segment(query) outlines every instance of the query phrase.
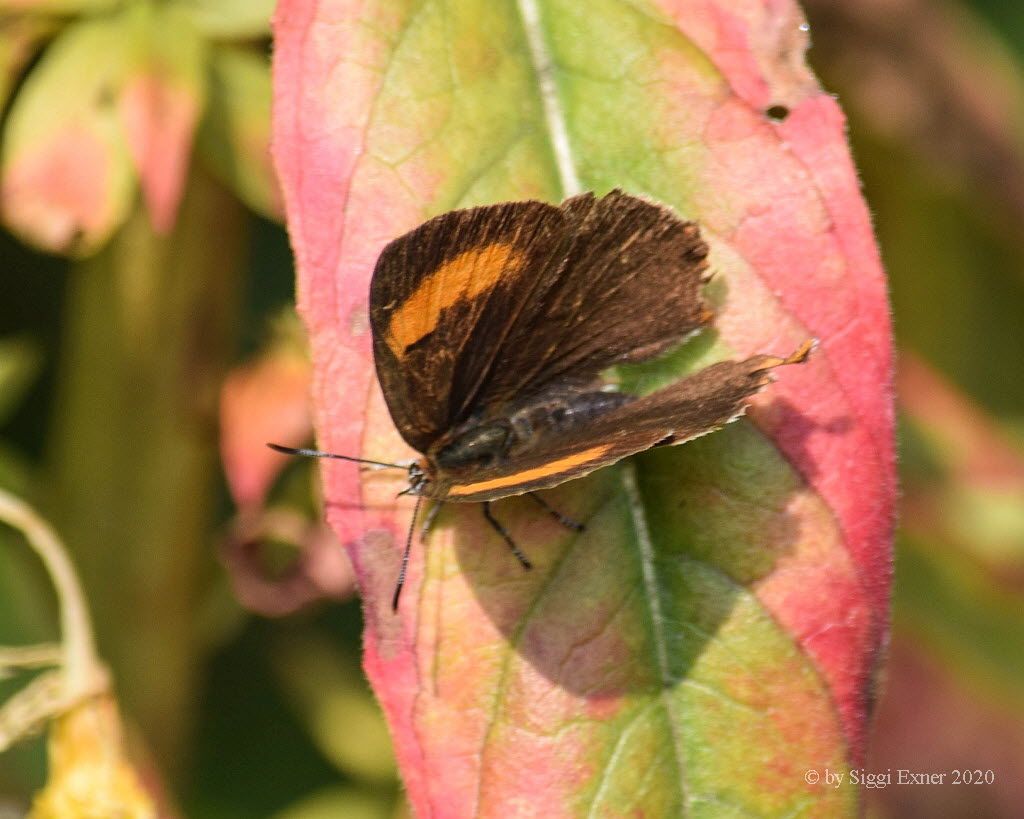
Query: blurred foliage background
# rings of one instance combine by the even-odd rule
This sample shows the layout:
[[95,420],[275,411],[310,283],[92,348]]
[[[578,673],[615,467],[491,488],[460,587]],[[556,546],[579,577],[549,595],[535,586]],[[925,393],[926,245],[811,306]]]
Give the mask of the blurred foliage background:
[[[0,487],[31,501],[64,537],[86,587],[101,653],[114,672],[132,754],[171,810],[193,817],[391,817],[405,815],[385,727],[360,670],[360,615],[349,570],[311,503],[309,464],[282,465],[261,441],[301,444],[309,435],[302,335],[289,309],[294,275],[269,159],[269,0],[0,0]],[[874,816],[1015,816],[1024,802],[1024,219],[1024,5],[996,0],[807,0],[813,63],[826,88],[840,95],[890,279],[898,345],[902,505],[897,549],[893,636],[868,770],[993,771],[994,784],[878,788],[868,795]],[[0,526],[0,645],[22,645],[56,638],[55,604],[48,580],[14,531]],[[21,815],[45,780],[45,743],[34,737],[0,755],[0,815]],[[0,697],[15,683],[0,676]]]

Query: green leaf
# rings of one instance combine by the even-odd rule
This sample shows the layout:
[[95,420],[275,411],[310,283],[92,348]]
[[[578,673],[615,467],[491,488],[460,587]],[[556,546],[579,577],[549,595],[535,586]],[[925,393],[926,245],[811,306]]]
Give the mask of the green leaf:
[[188,14],[203,33],[212,38],[251,38],[269,35],[270,18],[275,6],[275,0],[175,0],[175,4]]
[[0,0],[0,12],[21,11],[56,14],[93,13],[112,8],[119,4],[122,0]]
[[210,99],[206,115],[199,131],[197,148],[212,170],[252,209],[270,219],[280,220],[282,216],[280,194],[272,165],[269,147],[271,90],[269,61],[261,55],[241,49],[224,47],[213,50],[211,62]]

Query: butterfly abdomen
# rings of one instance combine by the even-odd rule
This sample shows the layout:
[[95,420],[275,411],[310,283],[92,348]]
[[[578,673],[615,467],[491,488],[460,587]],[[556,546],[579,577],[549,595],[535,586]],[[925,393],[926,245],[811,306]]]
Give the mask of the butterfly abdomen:
[[457,472],[492,467],[507,458],[538,450],[559,435],[583,428],[595,418],[630,403],[636,397],[624,393],[595,391],[577,392],[567,389],[542,395],[507,408],[504,414],[469,421],[453,431],[452,436],[433,452],[433,460],[442,471]]
[[600,391],[580,392],[568,392],[549,394],[510,412],[508,419],[515,437],[508,449],[519,451],[532,449],[550,437],[584,427],[591,421],[608,412],[619,408],[635,400],[635,396],[619,392],[604,392]]

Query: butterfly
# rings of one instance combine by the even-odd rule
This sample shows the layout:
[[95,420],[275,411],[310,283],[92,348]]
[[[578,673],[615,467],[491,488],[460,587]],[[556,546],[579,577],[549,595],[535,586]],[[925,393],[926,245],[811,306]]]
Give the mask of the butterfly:
[[[708,249],[695,222],[682,220],[667,207],[616,189],[602,197],[586,192],[556,206],[538,201],[519,201],[452,211],[430,220],[386,245],[379,258],[370,284],[369,309],[376,372],[392,419],[405,442],[423,456],[410,466],[407,493],[439,502],[482,502],[485,515],[527,569],[531,565],[489,509],[493,500],[528,493],[556,515],[536,493],[653,447],[680,444],[719,428],[744,413],[748,398],[770,383],[774,367],[805,361],[815,343],[809,340],[787,357],[764,355],[717,363],[643,397],[613,388],[600,375],[612,365],[648,360],[676,346],[710,322],[714,315],[700,293],[708,278]],[[392,606],[397,609],[412,540],[411,526]],[[359,460],[338,454],[270,445],[291,454]]]

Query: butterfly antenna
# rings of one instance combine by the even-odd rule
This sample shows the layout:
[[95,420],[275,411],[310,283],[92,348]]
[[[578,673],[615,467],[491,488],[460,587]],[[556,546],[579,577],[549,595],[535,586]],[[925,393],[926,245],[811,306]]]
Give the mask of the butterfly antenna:
[[407,465],[381,462],[349,456],[310,449],[298,449],[279,445],[272,443],[267,443],[268,447],[284,454],[296,456],[339,459],[360,463],[373,465],[384,468],[391,468],[408,469]]
[[423,497],[422,495],[418,495],[413,511],[399,573],[392,602],[392,608],[393,612],[397,612],[400,595],[404,585],[416,521]]

